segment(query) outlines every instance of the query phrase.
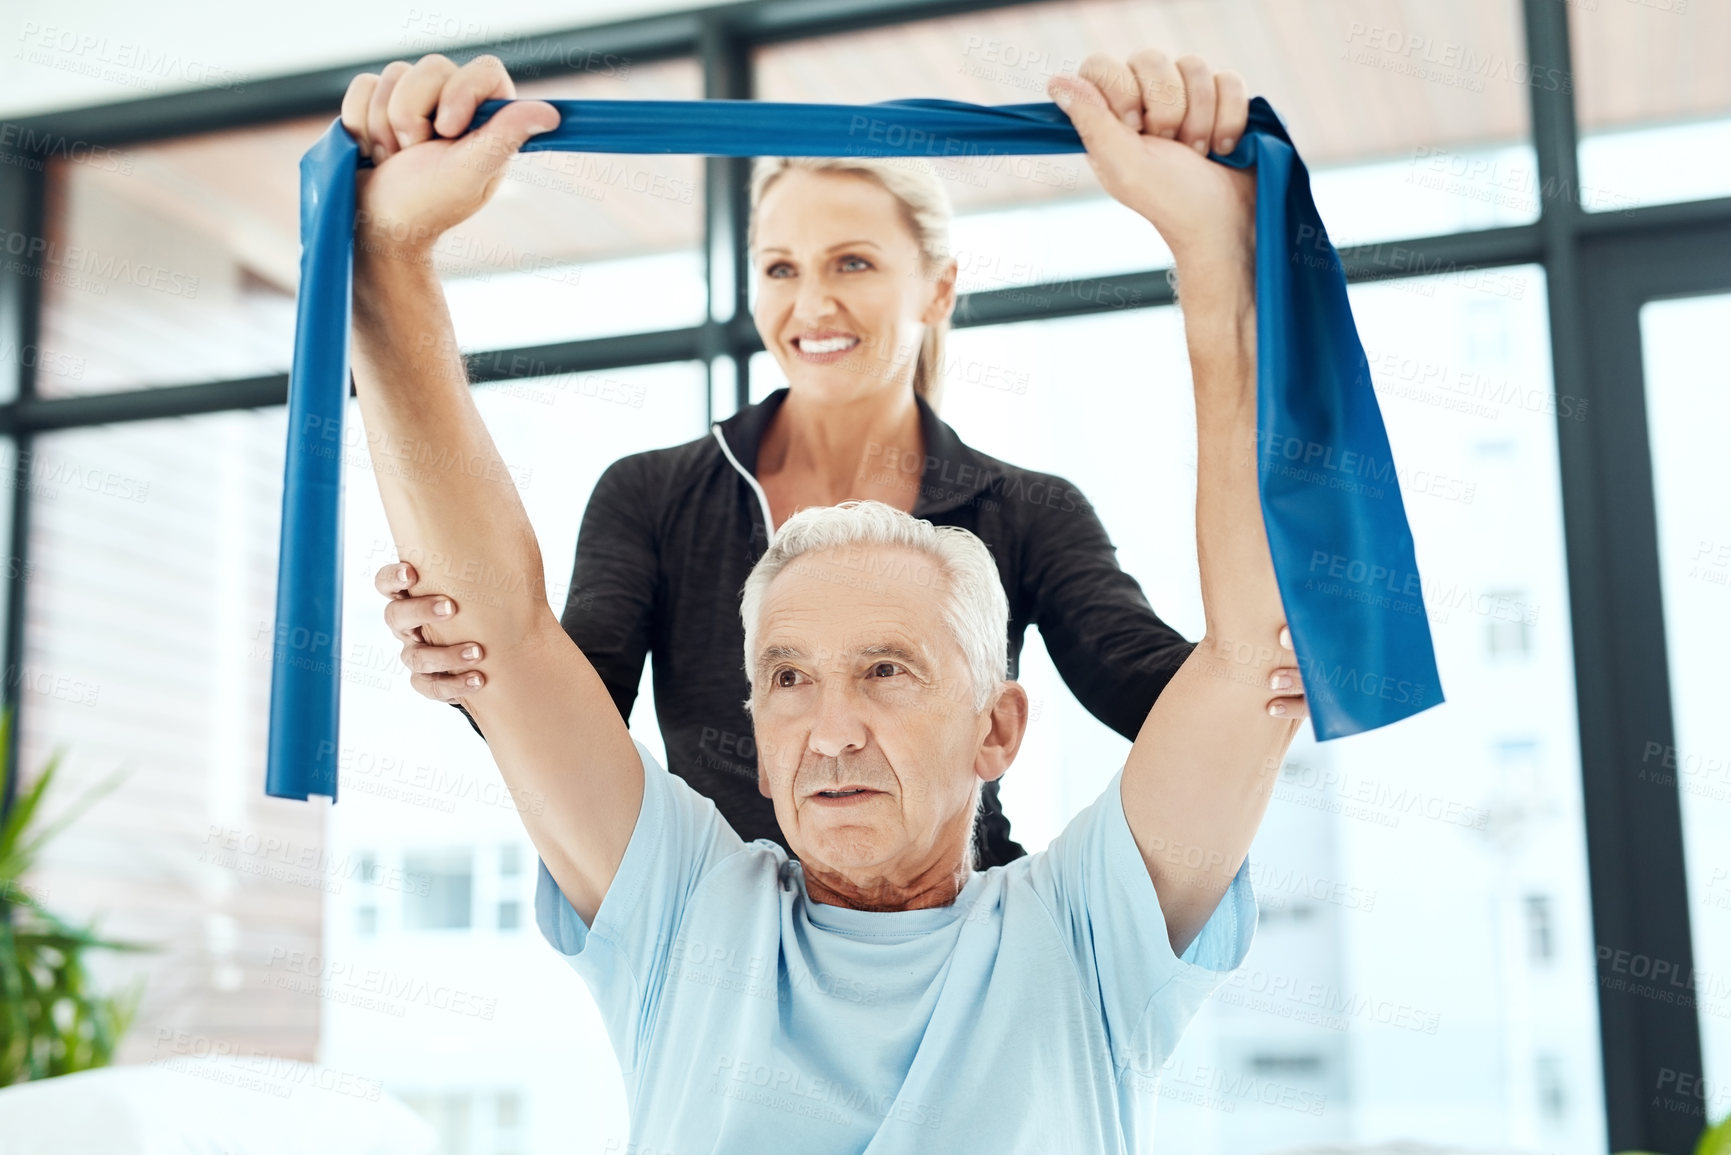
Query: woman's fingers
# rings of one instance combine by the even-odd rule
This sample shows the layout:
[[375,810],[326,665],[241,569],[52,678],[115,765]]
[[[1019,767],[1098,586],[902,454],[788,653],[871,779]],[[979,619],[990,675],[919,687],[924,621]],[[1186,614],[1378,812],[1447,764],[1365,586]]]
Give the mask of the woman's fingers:
[[406,643],[400,658],[413,675],[457,675],[473,672],[472,667],[481,660],[482,650],[477,643],[458,643],[446,647],[417,642]]
[[382,566],[375,574],[375,589],[391,599],[385,609],[386,624],[404,645],[399,658],[411,673],[411,685],[422,696],[445,702],[457,701],[485,684],[485,675],[474,667],[484,659],[485,651],[478,643],[462,642],[449,645],[435,645],[425,642],[419,628],[429,623],[446,622],[456,615],[456,603],[445,594],[410,596],[408,592],[419,579],[414,567],[404,561]]
[[[1278,694],[1266,703],[1267,712],[1272,716],[1290,719],[1301,719],[1308,716],[1308,707],[1299,670],[1296,666],[1278,668],[1271,673],[1269,687]],[[1289,627],[1283,624],[1276,639],[1278,644],[1284,651],[1295,652]]]
[[424,644],[424,636],[418,632],[420,627],[430,624],[444,624],[450,622],[456,613],[457,606],[447,595],[431,594],[419,596],[395,598],[387,603],[385,610],[386,624],[400,641]]
[[408,562],[396,562],[382,567],[375,573],[375,588],[378,593],[392,598],[406,595],[418,578],[417,573]]
[[415,674],[411,676],[411,684],[416,691],[425,697],[444,702],[460,701],[483,685],[486,679],[477,670],[462,673],[442,674]]
[[1278,682],[1282,675],[1290,675],[1293,685],[1300,687],[1290,693],[1278,694],[1267,702],[1266,709],[1272,716],[1289,719],[1301,719],[1308,716],[1307,700],[1299,683],[1296,670],[1276,671],[1271,688],[1279,689]]

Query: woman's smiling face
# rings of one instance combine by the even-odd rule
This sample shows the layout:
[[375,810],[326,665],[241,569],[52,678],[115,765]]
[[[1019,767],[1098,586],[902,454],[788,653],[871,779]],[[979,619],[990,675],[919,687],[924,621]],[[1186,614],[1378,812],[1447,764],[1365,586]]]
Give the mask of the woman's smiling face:
[[919,248],[898,199],[875,180],[861,175],[804,171],[796,168],[779,174],[759,201],[754,253],[755,321],[764,346],[777,358],[792,388],[821,390],[830,399],[844,401],[910,382],[926,326],[944,319],[953,305],[953,278],[924,276]]

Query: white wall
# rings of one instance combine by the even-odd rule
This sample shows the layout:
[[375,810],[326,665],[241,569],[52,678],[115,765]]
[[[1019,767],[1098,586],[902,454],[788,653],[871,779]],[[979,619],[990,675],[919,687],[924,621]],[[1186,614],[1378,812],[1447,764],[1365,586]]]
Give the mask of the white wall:
[[712,6],[719,0],[412,0],[301,0],[293,5],[200,3],[190,0],[140,4],[126,0],[20,0],[0,7],[0,118],[106,104],[204,87],[242,88],[264,78],[379,58],[415,59],[422,54],[486,40],[506,40],[522,34],[590,26],[644,15]]

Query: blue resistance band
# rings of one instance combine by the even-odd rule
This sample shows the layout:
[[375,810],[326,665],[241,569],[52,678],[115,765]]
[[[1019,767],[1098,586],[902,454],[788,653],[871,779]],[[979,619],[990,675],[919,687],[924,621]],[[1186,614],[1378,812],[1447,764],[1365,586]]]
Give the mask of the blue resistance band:
[[[1247,130],[1230,155],[1209,157],[1230,167],[1256,169],[1258,428],[1261,502],[1275,570],[1317,739],[1326,740],[1388,725],[1443,701],[1413,545],[1366,359],[1351,313],[1344,273],[1312,201],[1307,170],[1271,105],[1258,96],[1251,101]],[[350,382],[348,355],[357,167],[366,163],[339,118],[301,160],[301,276],[290,386],[266,794],[297,799],[337,793],[342,535],[342,428]],[[986,106],[936,99],[911,99],[864,105],[795,104],[748,101],[547,101],[561,113],[561,126],[529,138],[521,150],[645,154],[956,157],[1086,152],[1067,116],[1053,103]],[[469,128],[479,128],[506,102],[482,102]]]

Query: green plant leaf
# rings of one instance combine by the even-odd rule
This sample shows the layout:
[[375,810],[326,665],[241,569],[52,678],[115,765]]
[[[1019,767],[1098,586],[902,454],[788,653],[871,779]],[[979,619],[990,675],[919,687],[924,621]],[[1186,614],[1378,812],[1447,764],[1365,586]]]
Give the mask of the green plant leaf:
[[[85,961],[89,950],[140,952],[161,949],[158,944],[104,938],[91,926],[72,925],[46,908],[43,902],[23,889],[19,881],[44,846],[127,776],[119,772],[86,791],[50,824],[38,824],[39,810],[61,764],[64,750],[56,750],[28,790],[19,794],[0,825],[0,1086],[103,1066],[111,1061],[116,1045],[133,1020],[143,997],[142,979],[120,995],[105,995],[95,990]],[[12,706],[0,711],[0,785],[13,780],[14,769],[5,753],[13,721]]]
[[1728,1117],[1702,1135],[1695,1149],[1695,1155],[1731,1155],[1731,1117]]

